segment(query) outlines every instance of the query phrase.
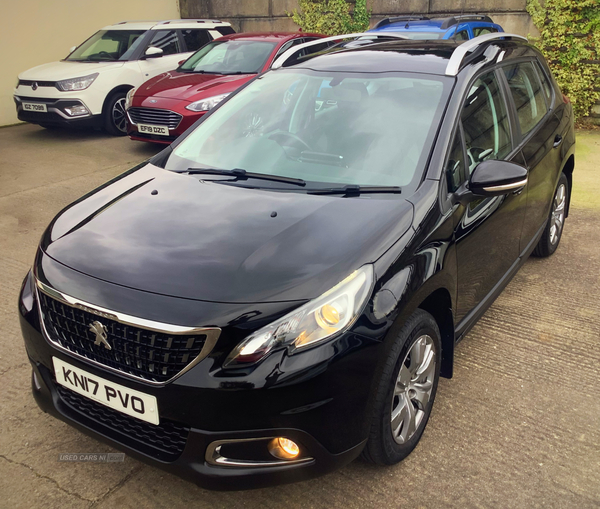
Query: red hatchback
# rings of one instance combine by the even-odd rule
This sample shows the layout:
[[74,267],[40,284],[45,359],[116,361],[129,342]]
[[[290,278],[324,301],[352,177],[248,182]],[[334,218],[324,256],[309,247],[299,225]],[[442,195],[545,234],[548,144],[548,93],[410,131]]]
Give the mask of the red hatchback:
[[[317,34],[297,32],[295,33],[269,33],[233,34],[221,37],[205,45],[185,61],[175,70],[161,74],[147,81],[137,88],[130,91],[127,97],[128,133],[131,139],[136,140],[170,144],[197,120],[231,93],[260,73],[269,69],[275,59],[289,48],[325,36]],[[316,50],[311,46],[311,52]]]

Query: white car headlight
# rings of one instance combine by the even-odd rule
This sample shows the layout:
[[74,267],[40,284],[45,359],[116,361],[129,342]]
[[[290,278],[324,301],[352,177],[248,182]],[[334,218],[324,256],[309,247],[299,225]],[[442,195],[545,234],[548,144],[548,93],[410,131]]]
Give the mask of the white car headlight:
[[207,111],[213,108],[217,105],[231,93],[226,93],[219,95],[215,96],[204,99],[191,103],[184,107],[189,110],[196,112]]
[[60,90],[65,91],[75,91],[84,90],[88,88],[93,82],[99,74],[95,73],[90,75],[82,77],[70,79],[59,81],[56,84]]
[[354,272],[330,290],[313,300],[250,335],[231,352],[225,362],[225,367],[249,365],[260,360],[276,347],[288,347],[291,352],[319,343],[349,328],[358,317],[371,293],[374,277],[372,265],[367,264]]
[[132,100],[137,88],[133,88],[129,90],[126,96],[125,107],[126,111],[127,110],[132,106]]

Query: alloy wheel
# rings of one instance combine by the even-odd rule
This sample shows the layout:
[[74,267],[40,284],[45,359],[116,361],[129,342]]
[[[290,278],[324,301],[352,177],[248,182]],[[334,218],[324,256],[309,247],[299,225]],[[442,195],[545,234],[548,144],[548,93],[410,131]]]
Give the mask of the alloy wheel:
[[551,215],[550,237],[550,241],[553,245],[558,242],[564,224],[566,199],[566,186],[562,183],[557,189],[553,203]]
[[120,131],[124,133],[126,132],[126,119],[125,104],[126,100],[124,97],[117,100],[114,104],[112,111],[112,121],[115,127]]
[[428,335],[422,335],[415,341],[402,362],[394,388],[392,400],[391,419],[391,428],[393,437],[396,443],[404,444],[415,434],[422,422],[429,402],[435,379],[436,367],[436,354],[434,340]]

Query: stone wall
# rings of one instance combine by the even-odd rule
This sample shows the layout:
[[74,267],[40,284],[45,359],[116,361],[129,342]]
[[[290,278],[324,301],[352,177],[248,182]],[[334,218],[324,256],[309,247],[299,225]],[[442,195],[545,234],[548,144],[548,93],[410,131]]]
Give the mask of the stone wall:
[[[505,31],[525,35],[538,33],[526,11],[526,0],[368,0],[368,7],[373,11],[371,20],[372,24],[387,16],[403,14],[420,14],[432,17],[464,13],[476,13],[489,14],[494,21],[502,25]],[[251,32],[262,31],[297,31],[298,27],[286,14],[298,6],[297,0],[179,0],[181,18],[214,18],[230,21],[237,31]]]

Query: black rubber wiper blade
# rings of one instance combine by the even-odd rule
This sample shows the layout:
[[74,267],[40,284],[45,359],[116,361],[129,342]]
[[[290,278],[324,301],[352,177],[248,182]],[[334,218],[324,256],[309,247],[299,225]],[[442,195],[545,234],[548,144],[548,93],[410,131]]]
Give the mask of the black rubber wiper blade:
[[401,188],[397,186],[369,186],[348,185],[341,187],[314,189],[309,189],[306,194],[313,194],[326,195],[330,194],[353,195],[357,195],[367,193],[393,193],[397,194],[401,193]]
[[187,173],[192,174],[221,175],[236,177],[238,179],[246,179],[250,178],[280,182],[302,186],[306,186],[305,180],[275,175],[249,172],[242,169],[232,169],[232,170],[213,168],[188,168]]

